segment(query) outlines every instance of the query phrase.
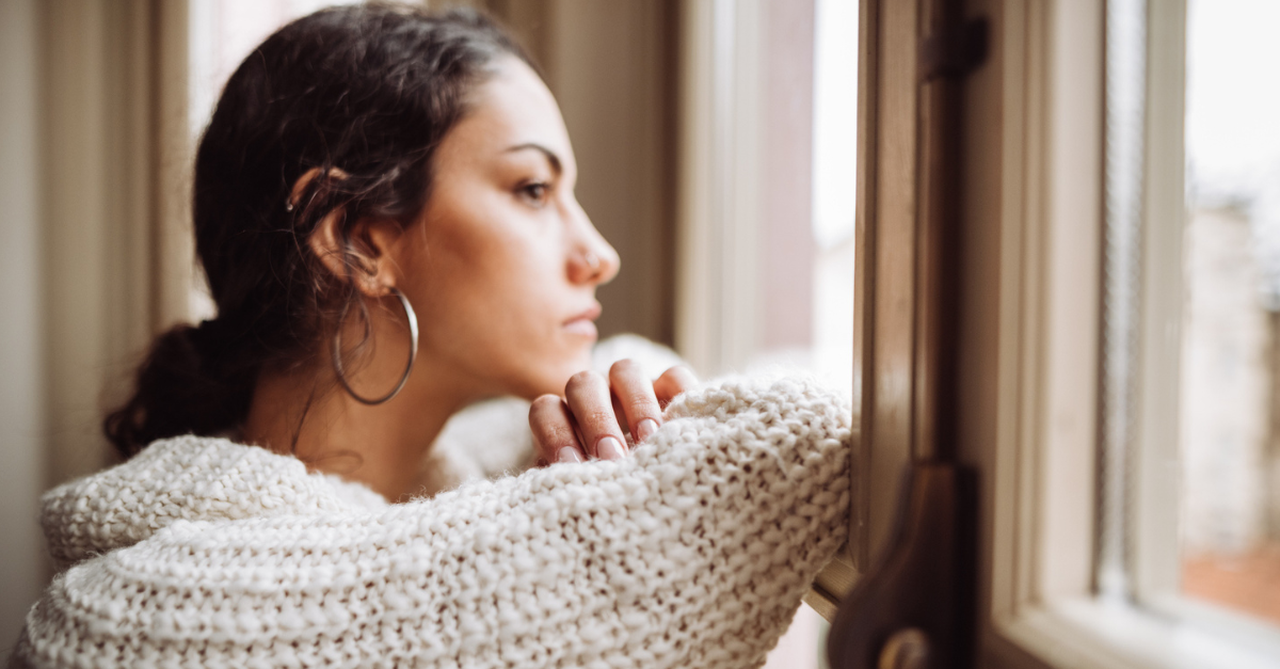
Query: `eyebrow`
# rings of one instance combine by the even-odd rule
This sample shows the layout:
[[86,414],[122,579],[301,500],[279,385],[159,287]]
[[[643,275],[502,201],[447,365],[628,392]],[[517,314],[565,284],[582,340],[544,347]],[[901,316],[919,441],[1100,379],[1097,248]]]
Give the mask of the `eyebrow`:
[[546,147],[536,143],[525,143],[510,147],[505,151],[508,153],[532,149],[541,152],[546,158],[557,176],[561,175],[563,171],[562,163],[558,155],[553,151]]

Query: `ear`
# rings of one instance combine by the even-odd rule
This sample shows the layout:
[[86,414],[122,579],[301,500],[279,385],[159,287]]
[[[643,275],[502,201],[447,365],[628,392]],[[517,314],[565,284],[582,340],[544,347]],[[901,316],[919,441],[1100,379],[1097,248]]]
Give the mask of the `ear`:
[[308,239],[308,246],[325,267],[337,277],[348,279],[367,297],[384,297],[390,288],[397,285],[400,270],[394,260],[393,248],[403,233],[395,222],[383,219],[363,219],[352,225],[345,240],[340,229],[343,212],[335,209],[319,221]]
[[[361,220],[351,226],[345,238],[340,227],[345,214],[341,209],[330,212],[318,222],[307,241],[310,249],[327,269],[337,277],[351,280],[362,293],[370,297],[380,297],[387,294],[387,289],[396,285],[397,268],[392,260],[391,247],[399,238],[402,230],[390,220]],[[320,168],[312,168],[299,177],[292,188],[289,201],[291,206],[296,206],[302,194],[311,181],[320,174]],[[348,176],[342,169],[334,167],[327,172],[329,178],[344,179]]]

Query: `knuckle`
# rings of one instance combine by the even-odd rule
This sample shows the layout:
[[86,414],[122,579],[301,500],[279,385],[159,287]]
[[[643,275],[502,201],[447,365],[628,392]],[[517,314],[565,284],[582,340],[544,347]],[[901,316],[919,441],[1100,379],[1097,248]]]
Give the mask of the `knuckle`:
[[629,358],[617,361],[610,366],[610,376],[621,376],[630,374],[638,371],[639,365],[633,360]]
[[559,408],[561,400],[557,395],[547,394],[538,397],[530,404],[530,415],[542,415]]
[[599,376],[596,372],[589,370],[586,370],[575,373],[569,380],[566,386],[566,390],[579,390],[592,387],[598,384]]
[[657,412],[657,404],[656,399],[652,399],[648,397],[638,397],[630,400],[627,405],[628,413],[638,417],[646,417]]
[[544,432],[543,437],[546,446],[557,448],[567,445],[573,445],[575,442],[575,437],[571,429],[568,426],[554,423],[544,426]]
[[611,423],[615,423],[615,417],[609,412],[601,410],[588,412],[584,417],[583,423],[587,426],[594,430],[607,431]]
[[680,382],[693,382],[696,378],[691,369],[683,365],[676,365],[667,370],[664,374],[673,380]]

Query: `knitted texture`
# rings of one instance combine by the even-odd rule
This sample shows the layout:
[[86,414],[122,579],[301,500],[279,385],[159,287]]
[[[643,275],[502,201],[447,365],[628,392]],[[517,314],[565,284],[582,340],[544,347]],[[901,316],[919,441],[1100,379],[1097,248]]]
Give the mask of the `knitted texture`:
[[209,667],[328,666],[590,667],[758,667],[785,628],[813,577],[844,541],[848,521],[851,414],[848,404],[804,381],[735,381],[686,393],[668,408],[664,426],[626,460],[560,464],[490,481],[475,481],[432,498],[388,506],[367,490],[308,472],[298,460],[220,439],[188,437],[159,441],[124,465],[51,491],[45,498],[44,523],[54,555],[72,566],[58,577],[30,612],[14,658],[35,667],[176,666]]

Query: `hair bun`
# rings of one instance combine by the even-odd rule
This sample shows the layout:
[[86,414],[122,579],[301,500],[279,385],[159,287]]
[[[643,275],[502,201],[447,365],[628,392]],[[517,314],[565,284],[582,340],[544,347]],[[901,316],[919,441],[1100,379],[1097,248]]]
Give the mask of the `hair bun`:
[[184,434],[214,434],[234,428],[246,413],[252,394],[253,375],[240,373],[221,359],[229,346],[222,322],[214,319],[203,321],[197,328],[187,324],[178,325],[156,339],[137,374],[135,394],[126,405],[108,415],[104,422],[104,430],[108,438],[125,458],[129,457],[154,440]]

